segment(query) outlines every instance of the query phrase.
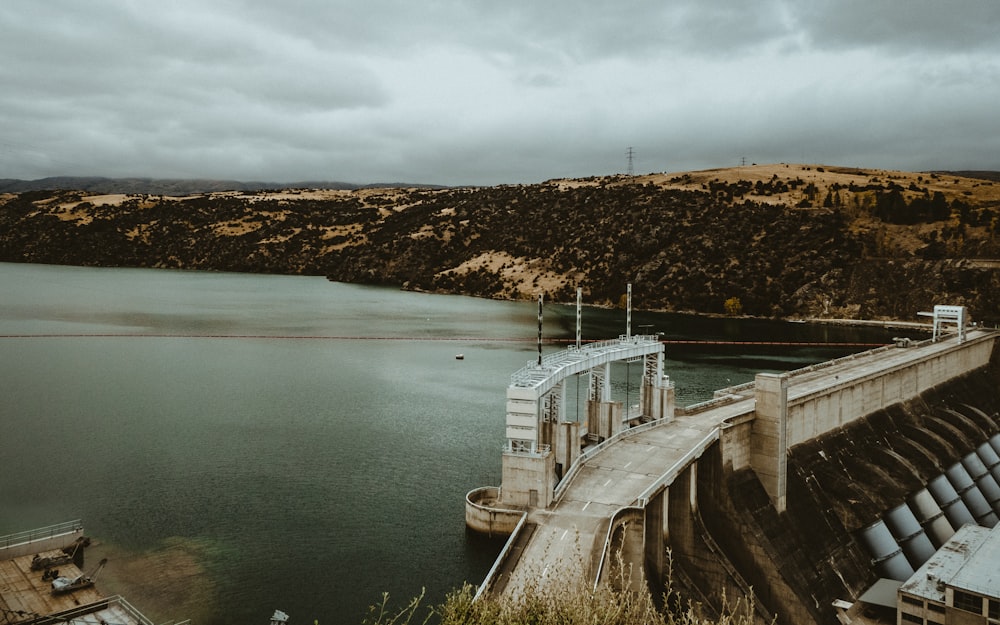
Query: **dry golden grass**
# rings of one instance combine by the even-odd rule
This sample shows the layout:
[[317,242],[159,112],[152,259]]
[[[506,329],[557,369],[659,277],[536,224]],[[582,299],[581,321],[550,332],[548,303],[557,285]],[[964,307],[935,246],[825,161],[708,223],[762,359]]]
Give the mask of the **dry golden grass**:
[[[941,191],[949,201],[958,197],[974,204],[1000,201],[1000,183],[952,175],[821,165],[777,163],[684,172],[668,172],[629,177],[620,175],[579,179],[556,179],[547,182],[563,189],[600,185],[653,184],[666,188],[693,190],[701,190],[711,182],[734,183],[739,181],[766,182],[776,179],[785,181],[800,180],[807,184],[811,182],[818,188],[820,198],[824,197],[832,185],[836,184],[843,188],[878,183],[894,182],[906,189],[912,184],[933,193]],[[354,190],[304,189],[287,189],[270,192],[252,192],[230,191],[181,196],[162,196],[164,201],[180,201],[202,197],[242,197],[251,203],[263,201],[324,200],[356,197],[365,205],[378,206],[381,213],[399,212],[413,205],[407,201],[415,189],[401,188],[367,188]],[[71,202],[60,203],[58,207],[67,220],[80,218],[73,210],[81,201],[97,206],[118,206],[133,196],[122,194],[95,194],[83,196]],[[748,199],[761,202],[794,205],[803,199],[803,184],[798,189],[778,195],[747,195]],[[903,193],[909,201],[919,193],[908,190]],[[0,195],[0,201],[10,200],[15,194]]]

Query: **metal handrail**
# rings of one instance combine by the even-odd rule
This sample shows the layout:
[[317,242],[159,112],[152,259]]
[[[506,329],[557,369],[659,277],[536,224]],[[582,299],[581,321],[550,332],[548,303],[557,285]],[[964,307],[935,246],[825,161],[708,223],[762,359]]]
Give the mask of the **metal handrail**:
[[689,405],[683,408],[685,415],[691,415],[706,411],[706,410],[717,407],[732,404],[752,398],[748,396],[732,394],[713,398],[705,401]]
[[[97,601],[70,609],[34,619],[31,625],[41,625],[72,622],[75,618],[114,606],[118,606],[128,613],[140,625],[156,625],[120,595],[101,599]],[[189,625],[190,619],[176,622],[173,625]]]
[[696,445],[687,452],[637,497],[636,504],[644,509],[658,490],[672,483],[679,473],[694,460],[700,457],[709,446],[720,438],[720,427],[716,426]]
[[603,545],[602,553],[594,577],[593,591],[597,591],[611,545],[611,541],[616,527],[616,520],[628,513],[641,512],[645,509],[634,506],[624,506],[615,511],[610,518],[608,528]]
[[3,536],[0,536],[0,549],[10,547],[15,545],[33,542],[75,532],[83,529],[82,520],[75,520],[31,530],[14,533]]
[[627,336],[623,335],[616,339],[592,342],[578,348],[575,347],[544,356],[540,364],[536,361],[528,361],[526,365],[511,375],[511,384],[516,384],[521,380],[533,378],[538,374],[545,374],[548,370],[556,369],[567,363],[578,362],[594,355],[630,346],[648,344],[660,343],[659,337],[652,335],[637,335]]
[[478,588],[472,602],[478,601],[488,590],[494,582],[493,578],[495,577],[503,562],[513,547],[528,518],[527,512],[521,512],[522,515],[500,553],[495,560],[493,565],[482,583]]
[[573,479],[587,461],[605,449],[613,443],[630,436],[636,435],[672,421],[668,419],[658,419],[629,428],[623,430],[595,445],[584,448],[554,490],[553,501],[557,503]]

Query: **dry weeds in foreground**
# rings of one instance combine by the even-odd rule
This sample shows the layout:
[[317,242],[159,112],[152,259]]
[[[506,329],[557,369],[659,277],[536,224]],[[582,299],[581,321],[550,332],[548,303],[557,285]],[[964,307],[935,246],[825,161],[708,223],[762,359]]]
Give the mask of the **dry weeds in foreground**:
[[[723,596],[723,603],[729,607],[723,615],[715,619],[704,618],[695,605],[683,602],[668,580],[663,603],[670,608],[662,611],[657,608],[649,593],[613,589],[607,583],[594,592],[581,584],[573,588],[545,586],[530,586],[518,599],[485,597],[475,600],[476,588],[468,584],[449,594],[443,603],[437,606],[422,606],[423,594],[411,600],[406,607],[396,610],[388,607],[389,597],[385,593],[381,604],[371,607],[365,625],[529,625],[755,625],[753,598],[742,598],[731,604]],[[614,586],[628,587],[626,582]]]

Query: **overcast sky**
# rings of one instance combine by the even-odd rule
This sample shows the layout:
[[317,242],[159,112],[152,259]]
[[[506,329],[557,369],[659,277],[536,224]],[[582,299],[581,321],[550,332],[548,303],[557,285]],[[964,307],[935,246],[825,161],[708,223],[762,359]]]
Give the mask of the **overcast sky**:
[[322,180],[362,183],[403,181],[454,185],[520,183],[626,172],[628,147],[633,147],[635,173],[727,167],[741,163],[798,162],[905,169],[1000,169],[1000,0],[613,0],[260,0],[1,0],[0,5],[0,179],[66,175],[221,178],[280,182]]

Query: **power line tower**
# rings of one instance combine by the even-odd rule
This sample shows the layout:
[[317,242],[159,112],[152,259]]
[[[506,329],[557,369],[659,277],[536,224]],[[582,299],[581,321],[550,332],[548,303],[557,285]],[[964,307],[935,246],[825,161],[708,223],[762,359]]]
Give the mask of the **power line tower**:
[[627,159],[627,176],[634,176],[634,152],[633,147],[629,146],[626,151]]

